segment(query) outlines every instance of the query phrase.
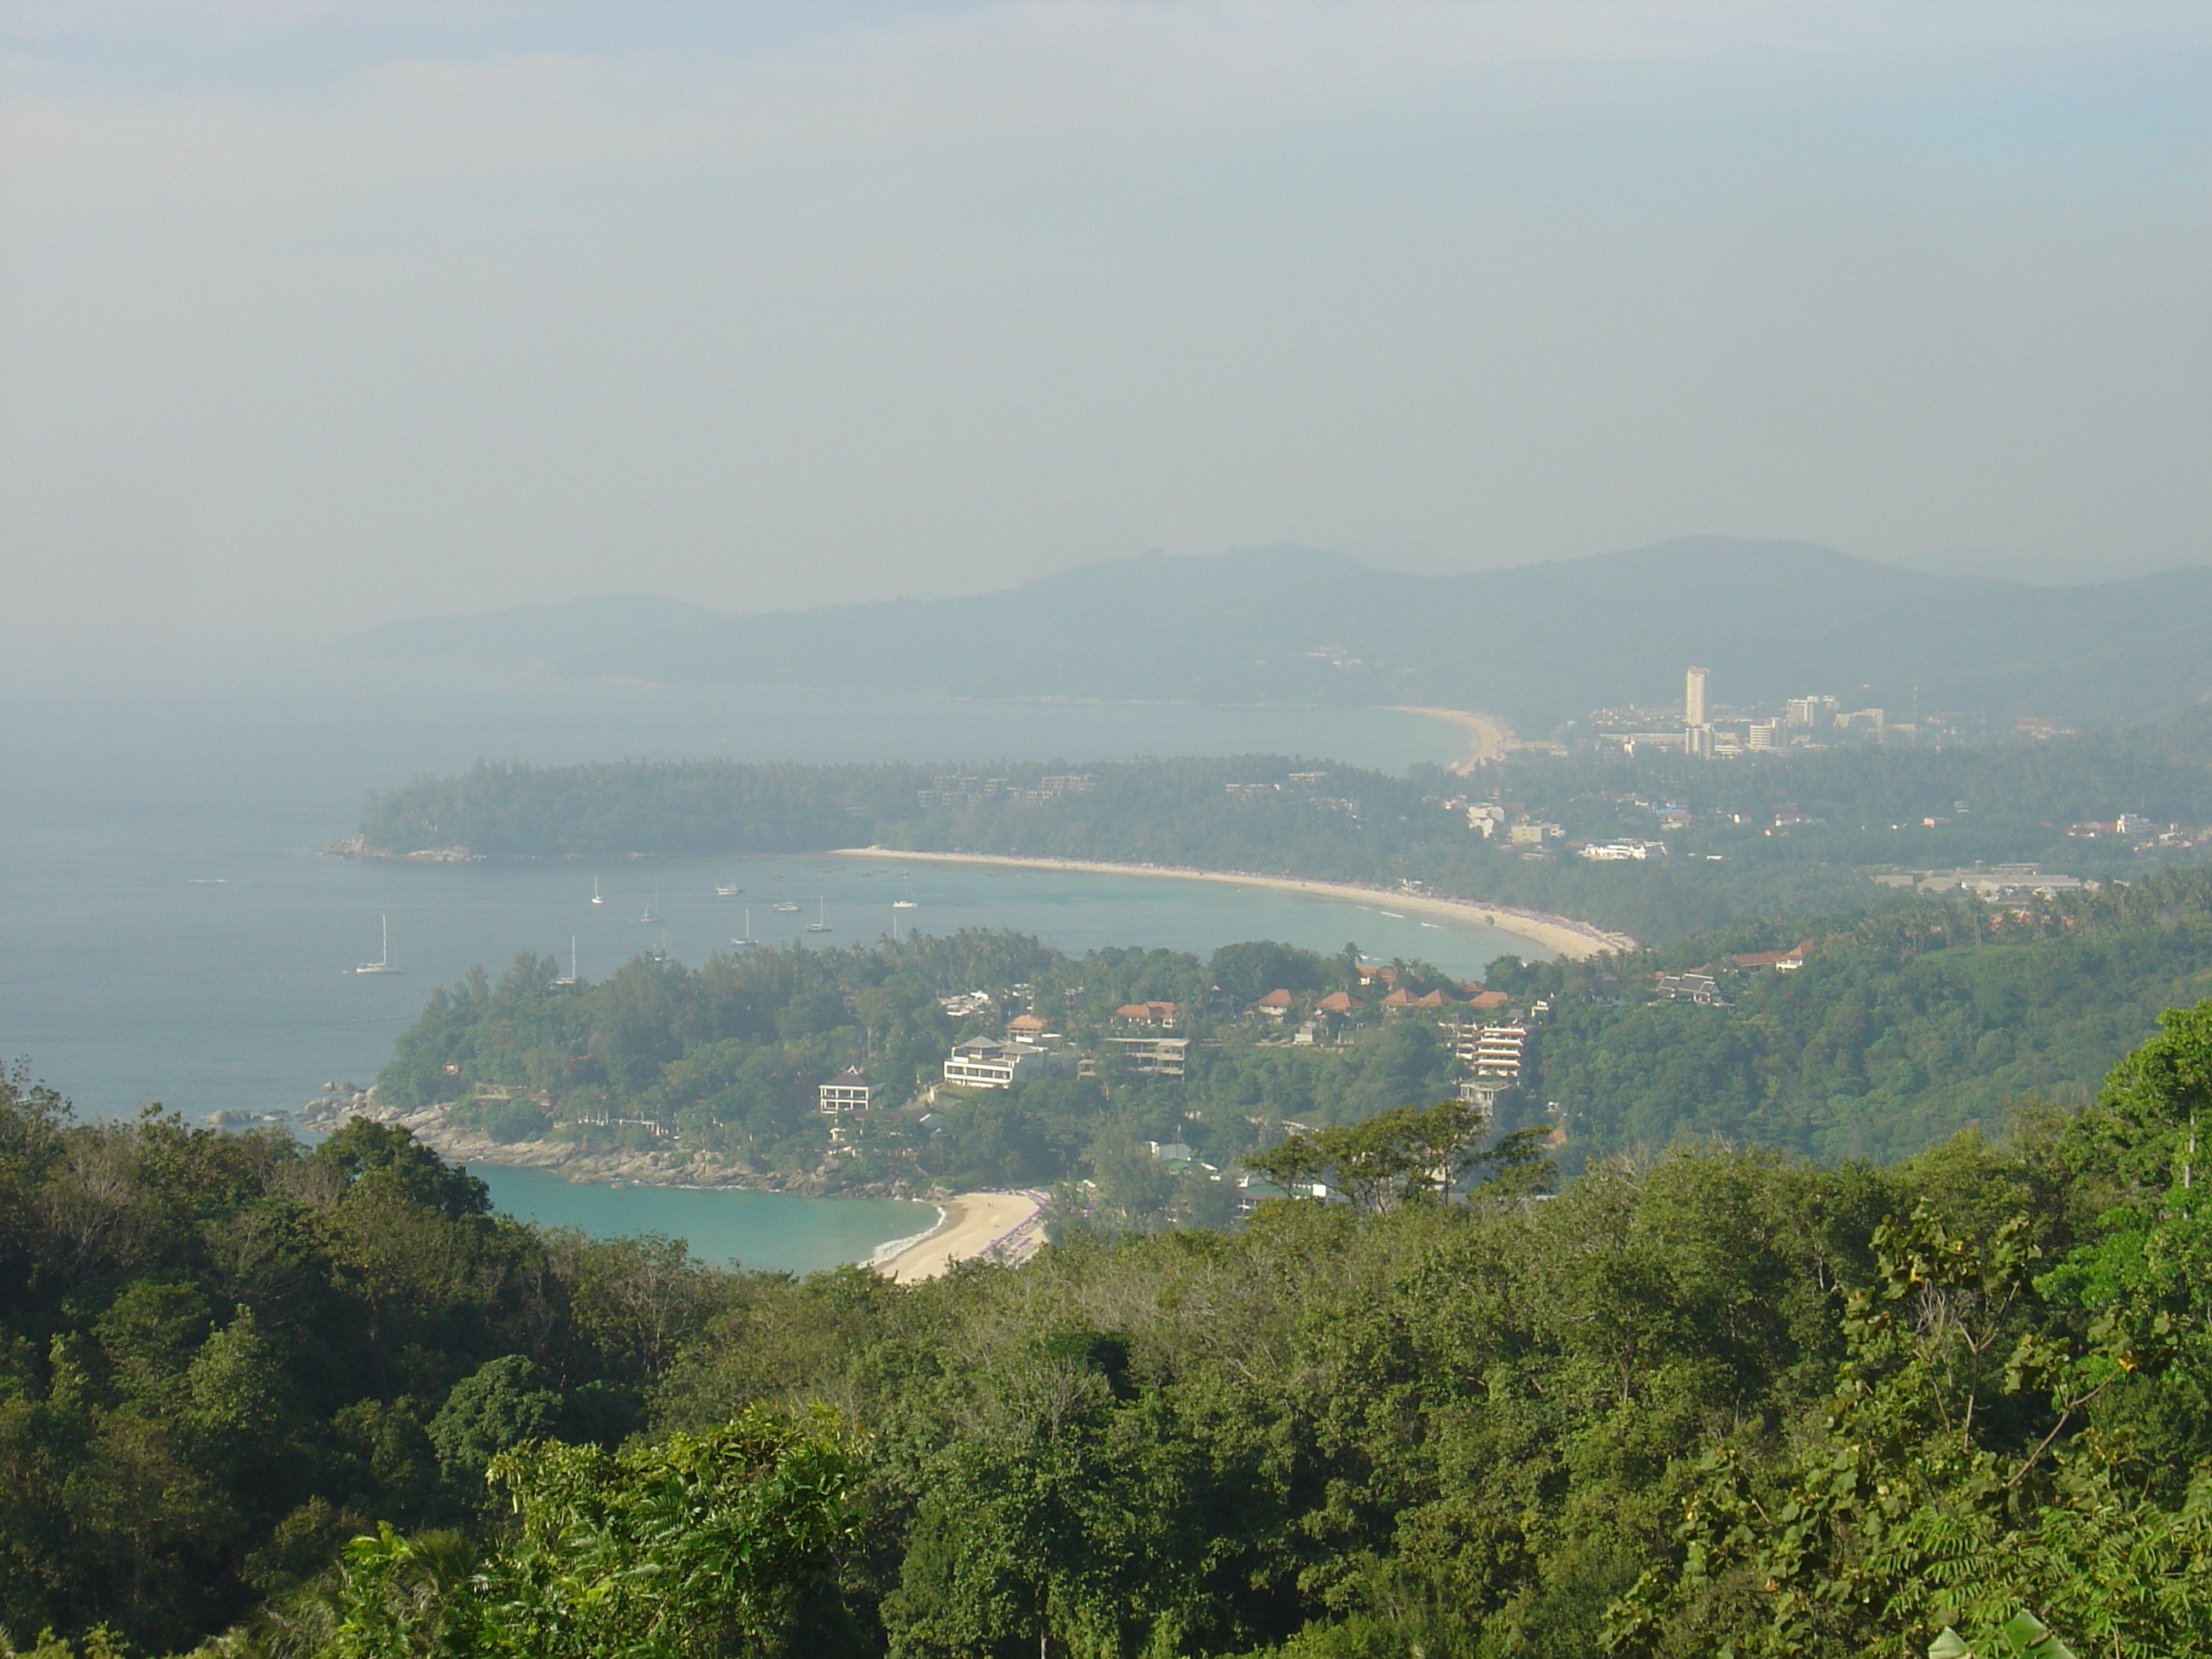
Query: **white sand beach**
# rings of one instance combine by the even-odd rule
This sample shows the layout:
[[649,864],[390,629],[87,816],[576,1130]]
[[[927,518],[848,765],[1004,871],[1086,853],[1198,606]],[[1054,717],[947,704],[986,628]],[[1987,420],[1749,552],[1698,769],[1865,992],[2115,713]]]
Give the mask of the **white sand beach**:
[[876,1270],[899,1283],[912,1284],[941,1275],[957,1262],[986,1255],[1002,1244],[1010,1259],[1025,1255],[1042,1241],[1036,1228],[1043,1206],[1037,1194],[1018,1192],[975,1192],[959,1194],[941,1201],[944,1214],[939,1226],[886,1260],[872,1263]]
[[1450,769],[1462,775],[1468,775],[1487,762],[1503,757],[1510,740],[1504,726],[1492,717],[1472,711],[1428,707],[1390,706],[1392,712],[1401,712],[1449,723],[1468,732],[1474,739],[1472,750],[1464,759],[1453,764]]
[[1416,894],[1394,889],[1174,866],[1058,859],[908,851],[873,847],[841,849],[831,855],[905,861],[992,866],[1222,883],[1366,903],[1384,897],[1402,913],[1431,915],[1463,922],[1476,922],[1528,939],[1570,959],[1583,959],[1605,952],[1635,949],[1635,940],[1624,934],[1609,933],[1569,918],[1530,912],[1454,897]]

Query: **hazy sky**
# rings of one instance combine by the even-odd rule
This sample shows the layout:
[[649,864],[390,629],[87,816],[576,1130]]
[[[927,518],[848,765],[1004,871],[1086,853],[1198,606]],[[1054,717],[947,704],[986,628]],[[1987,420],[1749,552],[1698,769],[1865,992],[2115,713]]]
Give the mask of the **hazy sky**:
[[66,3],[0,5],[0,610],[16,651],[324,641],[372,621],[614,591],[652,591],[737,610],[979,590],[1109,555],[1296,541],[1438,570],[1573,555],[1697,532],[1801,537],[1899,562],[2079,580],[2207,560],[2212,475],[2212,7],[2100,4],[872,3]]

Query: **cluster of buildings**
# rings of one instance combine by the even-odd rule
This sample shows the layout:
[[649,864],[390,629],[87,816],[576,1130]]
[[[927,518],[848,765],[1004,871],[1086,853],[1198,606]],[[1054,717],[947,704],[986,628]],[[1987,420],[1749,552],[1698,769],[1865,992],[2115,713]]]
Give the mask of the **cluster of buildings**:
[[[1097,1074],[1097,1056],[1048,1029],[1046,1021],[1025,1012],[1006,1021],[1004,1037],[977,1036],[954,1043],[940,1066],[940,1081],[957,1089],[1006,1090],[1019,1083],[1054,1077],[1090,1077]],[[1169,1034],[1176,1022],[1176,1004],[1158,1001],[1127,1006],[1117,1012],[1117,1021],[1150,1030],[1108,1036],[1101,1040],[1116,1050],[1127,1073],[1181,1080],[1188,1075],[1189,1038]],[[818,1107],[823,1115],[834,1118],[872,1109],[878,1084],[861,1069],[854,1066],[817,1085]],[[993,1005],[988,994],[969,994],[968,1013]]]
[[1538,999],[1522,1015],[1507,993],[1469,982],[1458,986],[1458,996],[1437,988],[1419,994],[1396,983],[1395,969],[1383,964],[1362,964],[1361,987],[1376,994],[1371,1001],[1343,989],[1308,1000],[1280,988],[1264,994],[1254,1006],[1255,1013],[1288,1024],[1304,1011],[1288,1041],[1293,1047],[1317,1043],[1323,1027],[1372,1011],[1386,1015],[1425,1014],[1432,1018],[1465,1073],[1458,1085],[1459,1097],[1495,1115],[1498,1097],[1518,1085],[1532,1027],[1549,1017],[1549,1002]]
[[918,805],[924,810],[1001,799],[1035,804],[1069,794],[1086,793],[1095,782],[1093,774],[1045,776],[1035,788],[1019,786],[1005,778],[942,775],[933,778],[933,787],[917,791]]
[[[1667,857],[1668,848],[1662,840],[1626,839],[1588,843],[1567,839],[1565,829],[1561,823],[1533,817],[1523,802],[1474,801],[1456,796],[1441,803],[1447,811],[1464,813],[1468,823],[1487,841],[1502,841],[1505,846],[1523,849],[1524,854],[1539,855],[1555,850],[1569,851],[1591,861],[1644,861]],[[1691,817],[1687,811],[1679,811],[1680,823],[1686,824]],[[1675,821],[1662,815],[1662,824]]]
[[2160,824],[2142,815],[2122,812],[2113,820],[2069,824],[2066,832],[2072,838],[2089,840],[2125,840],[2137,851],[2152,851],[2162,848],[2199,848],[2212,844],[2212,826],[2186,826],[2176,823]]
[[1231,799],[1251,801],[1286,794],[1295,794],[1309,804],[1326,810],[1340,811],[1357,819],[1364,814],[1364,801],[1359,798],[1338,798],[1322,796],[1316,791],[1330,775],[1325,770],[1289,773],[1285,782],[1230,782],[1224,785],[1225,795]]
[[[1652,977],[1653,992],[1658,1000],[1726,1008],[1733,1006],[1725,998],[1718,965],[1677,973],[1656,972]],[[1814,941],[1807,939],[1794,946],[1765,951],[1736,954],[1728,958],[1725,966],[1743,974],[1771,971],[1784,975],[1799,970],[1814,948]]]
[[1577,849],[1578,856],[1594,861],[1642,861],[1667,856],[1667,848],[1663,842],[1647,842],[1638,840],[1621,840],[1609,842],[1586,844]]
[[1444,810],[1464,813],[1468,823],[1486,841],[1501,841],[1509,845],[1540,850],[1564,838],[1565,831],[1559,823],[1531,818],[1525,802],[1473,801],[1462,795],[1443,800]]
[[[1549,1004],[1538,1000],[1522,1015],[1505,993],[1470,983],[1457,988],[1458,996],[1437,988],[1419,994],[1401,985],[1391,965],[1362,965],[1361,987],[1369,998],[1342,990],[1306,998],[1280,987],[1258,998],[1250,1011],[1264,1019],[1297,1024],[1288,1042],[1299,1047],[1316,1043],[1324,1027],[1367,1013],[1427,1015],[1434,1018],[1466,1074],[1459,1087],[1461,1097],[1494,1111],[1498,1097],[1519,1082],[1531,1027],[1549,1015]],[[940,1066],[939,1085],[956,1091],[1004,1090],[1039,1079],[1097,1076],[1100,1054],[1070,1042],[1032,1012],[1007,1018],[1002,1036],[976,1035],[954,1043]],[[1114,1049],[1121,1074],[1180,1080],[1188,1078],[1192,1038],[1176,1034],[1182,1012],[1175,1001],[1150,1000],[1122,1006],[1115,1012],[1113,1030],[1098,1038],[1098,1048]],[[875,1109],[879,1085],[863,1068],[850,1067],[817,1085],[818,1110],[830,1121],[833,1151],[853,1151],[855,1133],[845,1120]],[[939,1000],[950,1012],[964,1018],[997,1006],[989,994]],[[921,1107],[935,1103],[933,1088]]]
[[1759,711],[1723,710],[1711,702],[1710,671],[1694,665],[1686,670],[1683,701],[1679,707],[1631,707],[1593,710],[1588,722],[1596,740],[1619,745],[1626,753],[1676,752],[1707,759],[1727,759],[1747,754],[1822,749],[1840,743],[1919,743],[1924,737],[1960,736],[1979,723],[1977,718],[1954,714],[1918,715],[1905,722],[1892,721],[1886,708],[1877,707],[1845,711],[1833,695],[1810,695],[1786,699],[1779,708]]
[[2100,883],[2042,871],[2039,863],[2007,863],[1945,871],[1901,871],[1877,872],[1872,878],[1877,884],[1937,896],[1963,891],[1993,903],[2052,897],[2063,893],[2098,890]]

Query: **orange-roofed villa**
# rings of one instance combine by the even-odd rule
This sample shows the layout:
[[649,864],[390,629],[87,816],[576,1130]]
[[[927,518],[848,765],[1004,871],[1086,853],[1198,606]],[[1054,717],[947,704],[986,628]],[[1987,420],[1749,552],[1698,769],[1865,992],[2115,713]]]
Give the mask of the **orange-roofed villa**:
[[1115,1011],[1115,1018],[1130,1023],[1170,1028],[1177,1023],[1178,1005],[1172,1001],[1151,1000],[1146,1002],[1125,1005]]

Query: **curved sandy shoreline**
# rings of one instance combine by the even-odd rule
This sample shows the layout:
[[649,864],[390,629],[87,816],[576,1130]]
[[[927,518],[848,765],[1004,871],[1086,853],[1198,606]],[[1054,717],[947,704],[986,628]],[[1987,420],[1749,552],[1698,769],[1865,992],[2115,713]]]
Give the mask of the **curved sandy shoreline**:
[[877,1246],[869,1257],[866,1265],[880,1270],[934,1237],[946,1226],[951,1213],[944,1203],[933,1204],[937,1214],[931,1226],[921,1231],[888,1241]]
[[1474,746],[1465,759],[1450,766],[1449,769],[1464,777],[1484,764],[1504,756],[1508,740],[1505,726],[1492,717],[1472,711],[1438,708],[1389,705],[1390,712],[1400,712],[1449,723],[1473,734]]
[[1575,920],[1455,897],[1413,893],[1390,888],[1165,866],[1047,858],[910,851],[872,847],[838,849],[828,855],[899,860],[1018,867],[1076,872],[1205,881],[1362,902],[1381,898],[1407,911],[1483,924],[1542,945],[1562,957],[1579,960],[1606,952],[1635,950],[1635,940],[1624,934],[1609,933]]
[[1042,1243],[1039,1222],[1043,1206],[1042,1195],[1027,1192],[971,1192],[942,1200],[939,1225],[911,1241],[893,1241],[905,1245],[887,1259],[871,1261],[875,1270],[901,1284],[913,1284],[942,1275],[957,1262],[998,1252],[1004,1260],[1018,1261]]

